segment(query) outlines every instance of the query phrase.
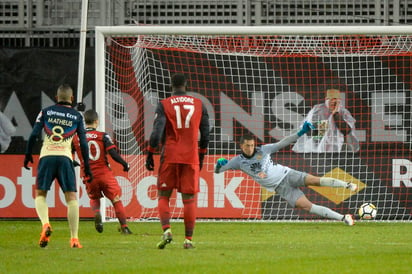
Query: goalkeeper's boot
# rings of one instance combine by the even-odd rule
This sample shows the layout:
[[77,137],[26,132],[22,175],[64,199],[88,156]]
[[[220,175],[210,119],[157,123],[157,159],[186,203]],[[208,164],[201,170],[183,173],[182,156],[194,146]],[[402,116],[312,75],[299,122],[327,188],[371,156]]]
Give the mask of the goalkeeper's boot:
[[133,234],[131,230],[126,226],[125,227],[121,227],[121,234],[126,235]]
[[50,237],[52,233],[52,229],[50,224],[49,223],[45,223],[47,224],[44,224],[42,229],[41,236],[39,242],[39,246],[43,248],[47,246],[50,239]]
[[95,227],[96,231],[100,233],[104,232],[103,231],[103,228],[102,217],[100,213],[101,212],[97,212],[94,217]]
[[83,246],[82,246],[77,238],[71,238],[71,240],[70,244],[71,248],[83,248]]
[[157,248],[159,249],[163,249],[165,248],[167,244],[171,243],[173,239],[171,229],[169,228],[163,233],[162,238],[162,240],[157,244]]
[[352,191],[353,192],[357,191],[358,187],[356,184],[352,183],[348,183],[346,187],[348,189]]
[[355,223],[353,216],[350,214],[346,214],[345,216],[344,214],[343,220],[345,224],[349,226],[353,226]]
[[188,239],[185,239],[184,243],[183,244],[183,248],[186,249],[192,249],[196,247],[194,246],[192,241]]

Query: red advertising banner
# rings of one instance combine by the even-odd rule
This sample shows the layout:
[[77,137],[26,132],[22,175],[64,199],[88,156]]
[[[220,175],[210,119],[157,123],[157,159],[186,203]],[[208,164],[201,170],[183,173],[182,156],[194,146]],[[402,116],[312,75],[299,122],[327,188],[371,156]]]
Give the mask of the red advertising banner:
[[[199,200],[197,214],[198,218],[245,218],[251,215],[260,217],[261,189],[257,186],[251,188],[249,184],[256,184],[239,172],[227,172],[223,174],[216,174],[205,168],[201,171]],[[0,155],[0,165],[2,169],[0,176],[0,218],[37,218],[34,203],[38,156],[34,154],[34,165],[30,170],[26,170],[23,166],[24,155]],[[128,217],[133,218],[150,217],[157,216],[157,201],[155,188],[156,184],[156,173],[144,171],[142,175],[138,175],[132,170],[127,173],[123,172],[120,165],[113,163],[112,167],[117,179],[122,187],[122,198]],[[58,184],[54,183],[48,194],[47,200],[49,207],[49,217],[66,217],[67,211],[64,196]],[[93,216],[90,207],[88,198],[83,184],[79,179],[79,194],[80,216],[84,218]],[[179,199],[172,199],[176,203],[171,206],[184,207]],[[213,164],[216,160],[212,155],[206,161]],[[181,210],[175,210],[175,217],[181,217]],[[155,160],[158,167],[158,157]],[[134,159],[138,162],[143,159]]]

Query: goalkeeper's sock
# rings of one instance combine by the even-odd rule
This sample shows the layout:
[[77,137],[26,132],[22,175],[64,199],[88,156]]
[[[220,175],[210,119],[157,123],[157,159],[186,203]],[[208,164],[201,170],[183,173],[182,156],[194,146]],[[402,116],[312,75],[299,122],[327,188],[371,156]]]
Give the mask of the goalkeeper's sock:
[[184,208],[184,216],[185,234],[185,238],[191,240],[193,233],[195,225],[196,215],[196,200],[197,199],[194,198],[190,199],[185,199],[183,200]]
[[309,212],[313,214],[315,214],[322,217],[337,220],[343,220],[341,219],[345,216],[343,215],[338,213],[326,207],[317,205],[316,204],[312,204],[312,206]]
[[340,180],[338,179],[327,177],[321,177],[320,180],[320,186],[326,186],[336,188],[346,188],[348,185],[348,183]]
[[49,223],[48,206],[46,201],[46,197],[42,196],[37,196],[35,199],[35,206],[37,214],[42,224],[43,225]]
[[159,216],[163,231],[170,227],[170,214],[169,197],[165,196],[160,196],[158,199],[158,206]]
[[68,202],[67,203],[67,216],[71,234],[71,238],[79,239],[78,238],[79,216],[79,208],[78,201],[76,200],[72,200]]
[[114,206],[116,216],[118,219],[121,226],[126,226],[126,215],[124,207],[121,201],[120,200],[118,201],[113,203],[113,208]]

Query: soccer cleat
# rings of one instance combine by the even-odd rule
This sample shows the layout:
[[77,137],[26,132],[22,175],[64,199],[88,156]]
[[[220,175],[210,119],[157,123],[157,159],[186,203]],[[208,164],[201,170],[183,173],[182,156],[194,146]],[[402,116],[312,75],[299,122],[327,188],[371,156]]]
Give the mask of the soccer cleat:
[[44,224],[42,229],[41,236],[39,242],[39,246],[43,248],[47,246],[50,239],[50,237],[52,233],[52,229],[49,223],[45,223],[47,224]]
[[163,233],[162,238],[162,240],[157,244],[157,248],[159,249],[163,249],[165,248],[167,244],[171,243],[172,239],[173,241],[172,233],[170,228],[169,228]]
[[345,224],[349,226],[353,226],[355,223],[355,222],[352,215],[350,214],[346,214],[345,216],[344,214],[343,220]]
[[104,232],[103,231],[103,228],[102,217],[100,213],[101,212],[97,212],[94,217],[95,227],[96,231],[100,233]]
[[129,234],[133,234],[130,229],[126,226],[127,227],[121,227],[121,234],[128,235]]
[[346,187],[348,189],[352,191],[353,192],[355,192],[358,188],[358,186],[356,184],[352,183],[348,183]]
[[186,249],[191,249],[195,248],[192,241],[188,239],[185,239],[184,243],[183,244],[183,248]]
[[71,238],[71,242],[70,244],[71,248],[83,248],[83,246],[82,246],[77,238]]

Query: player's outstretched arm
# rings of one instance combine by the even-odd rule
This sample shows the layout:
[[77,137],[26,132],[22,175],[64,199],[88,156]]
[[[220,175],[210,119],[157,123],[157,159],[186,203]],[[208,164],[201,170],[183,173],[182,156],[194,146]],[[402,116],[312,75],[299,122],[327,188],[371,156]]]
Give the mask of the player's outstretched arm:
[[311,130],[315,130],[316,128],[311,122],[307,121],[305,121],[302,126],[300,130],[297,133],[298,136],[300,137],[305,134]]
[[274,152],[278,151],[283,148],[297,141],[300,137],[308,132],[313,129],[317,129],[308,121],[305,121],[304,123],[298,132],[295,133],[282,139],[278,142],[272,145],[272,152]]
[[221,168],[227,164],[228,162],[228,160],[224,158],[219,158],[216,163],[214,172],[216,173],[220,173]]

